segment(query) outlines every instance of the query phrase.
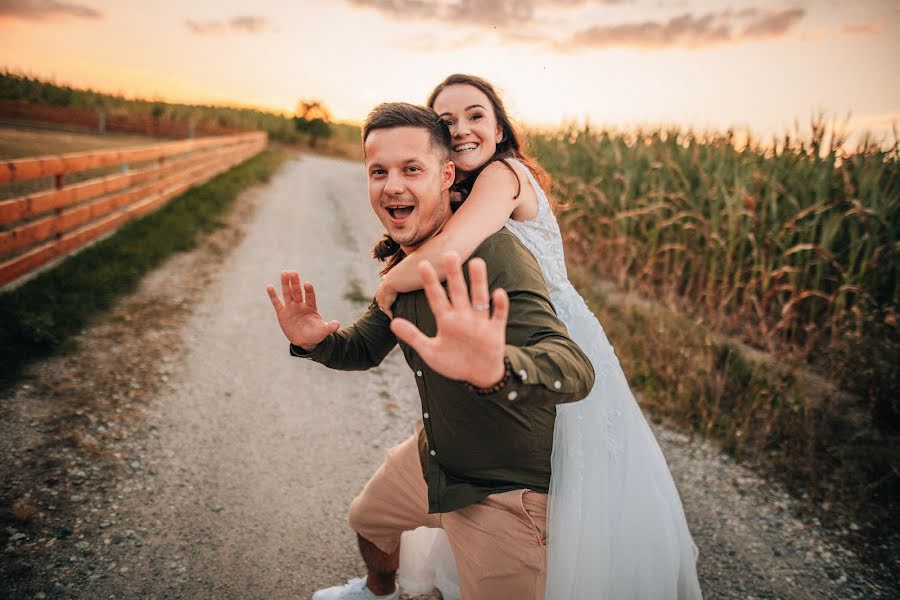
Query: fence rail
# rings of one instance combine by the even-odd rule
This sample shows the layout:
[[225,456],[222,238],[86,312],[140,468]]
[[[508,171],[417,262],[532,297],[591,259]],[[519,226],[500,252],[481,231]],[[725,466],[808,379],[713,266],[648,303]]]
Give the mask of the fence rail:
[[[106,151],[94,151],[12,160],[0,163],[0,185],[33,179],[52,177],[55,184],[52,189],[0,201],[0,286],[10,283],[55,259],[66,255],[127,222],[161,206],[172,198],[259,153],[267,145],[267,135],[260,131],[227,136],[221,136]],[[65,175],[121,164],[122,173],[97,177],[69,186],[65,186]],[[139,169],[129,170],[134,163],[143,163]]]

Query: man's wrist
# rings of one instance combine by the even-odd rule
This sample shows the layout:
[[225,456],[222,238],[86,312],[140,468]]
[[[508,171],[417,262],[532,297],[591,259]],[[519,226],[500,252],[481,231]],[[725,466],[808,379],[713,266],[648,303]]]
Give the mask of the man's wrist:
[[312,353],[318,346],[318,344],[314,345],[310,347],[307,347],[290,342],[290,348],[291,354],[296,355],[303,355]]
[[476,385],[475,383],[466,382],[466,385],[469,390],[479,395],[489,395],[497,392],[503,389],[512,380],[514,373],[511,363],[505,355],[503,361],[503,371],[498,379],[493,379],[494,383],[483,386]]

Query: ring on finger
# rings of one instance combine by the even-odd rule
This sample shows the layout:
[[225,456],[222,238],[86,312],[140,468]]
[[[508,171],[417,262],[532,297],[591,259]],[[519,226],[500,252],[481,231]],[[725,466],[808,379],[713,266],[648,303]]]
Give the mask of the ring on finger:
[[489,310],[491,304],[487,303],[477,303],[472,305],[473,309],[476,311],[485,311]]

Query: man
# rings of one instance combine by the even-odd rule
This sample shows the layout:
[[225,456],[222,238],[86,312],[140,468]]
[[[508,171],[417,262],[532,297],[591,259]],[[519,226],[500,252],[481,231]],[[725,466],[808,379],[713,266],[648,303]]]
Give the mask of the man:
[[[463,599],[543,598],[546,565],[545,528],[555,405],[584,398],[594,384],[591,362],[569,338],[564,325],[556,318],[537,261],[512,233],[504,229],[487,239],[468,263],[471,300],[458,256],[446,256],[448,299],[431,264],[420,265],[425,290],[400,295],[395,304],[393,321],[373,305],[352,327],[339,330],[337,322],[326,323],[319,314],[312,283],[301,284],[297,272],[282,272],[283,304],[270,284],[268,291],[292,355],[308,358],[335,369],[356,370],[377,366],[398,341],[415,376],[423,411],[418,433],[388,452],[385,461],[351,505],[350,517],[368,573],[367,578],[315,593],[314,600],[398,598],[395,584],[401,532],[425,525],[446,530],[457,563]],[[378,106],[365,121],[363,136],[371,206],[390,235],[406,254],[439,232],[451,217],[449,194],[455,171],[449,158],[451,138],[446,126],[432,110],[395,102]]]

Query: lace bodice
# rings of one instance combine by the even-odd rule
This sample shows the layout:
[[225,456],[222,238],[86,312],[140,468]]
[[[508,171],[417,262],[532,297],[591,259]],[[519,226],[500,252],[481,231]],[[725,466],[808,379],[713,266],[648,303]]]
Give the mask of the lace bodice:
[[508,159],[524,170],[537,195],[538,211],[536,217],[528,221],[517,221],[509,218],[505,226],[516,235],[534,255],[540,266],[550,293],[553,298],[570,285],[568,279],[560,230],[546,194],[537,182],[530,170],[517,160]]
[[512,158],[510,162],[514,163],[524,171],[537,196],[538,212],[533,219],[526,221],[507,220],[506,225],[534,255],[542,271],[551,299],[559,317],[566,325],[572,338],[590,358],[598,376],[619,363],[602,327],[568,278],[560,229],[545,192],[538,183],[529,169]]

